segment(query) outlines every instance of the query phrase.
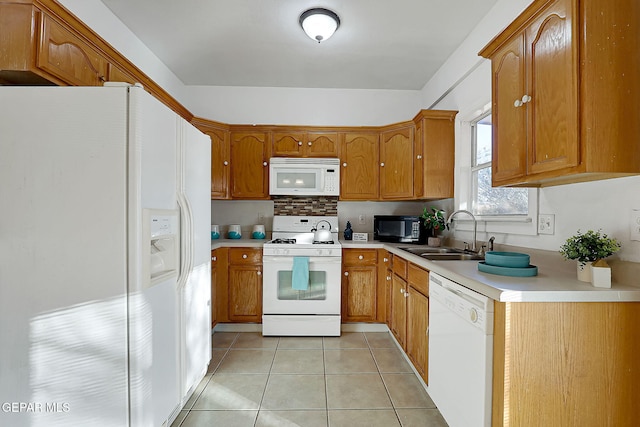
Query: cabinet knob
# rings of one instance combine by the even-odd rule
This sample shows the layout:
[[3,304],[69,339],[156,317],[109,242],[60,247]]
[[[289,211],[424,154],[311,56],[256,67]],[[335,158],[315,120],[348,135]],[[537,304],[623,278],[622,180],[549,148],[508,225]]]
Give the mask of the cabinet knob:
[[267,161],[263,162],[263,166],[267,166],[267,162],[265,162]]
[[401,288],[400,291],[401,294],[405,294],[405,289]]
[[229,164],[228,161],[224,161],[223,164],[225,166],[227,166]]
[[384,167],[385,163],[384,165],[384,162],[381,162],[380,165],[382,167]]
[[257,271],[257,275],[260,276],[262,275],[262,272],[261,271]]
[[514,102],[514,107],[519,107],[523,105],[522,101],[520,99],[516,99]]
[[312,142],[308,142],[308,146],[312,146]]
[[214,255],[211,259],[213,260],[211,261],[217,261],[217,257],[215,256]]
[[415,157],[419,160],[422,159],[422,155],[418,155]]
[[389,281],[391,280],[391,276],[386,276],[386,280]]
[[344,274],[344,276],[348,276],[349,274],[349,272],[345,271]]
[[364,256],[363,255],[359,255],[358,258],[359,260],[363,260],[364,258]]
[[406,299],[409,295],[409,292],[407,291],[405,291],[404,296]]
[[383,262],[387,263],[389,260],[388,258],[383,258]]
[[302,141],[298,141],[298,145],[301,146],[302,146],[303,142],[302,144]]
[[243,259],[247,259],[248,257],[248,255],[247,254],[243,254],[242,257]]
[[522,102],[523,104],[526,103],[530,102],[532,98],[528,95],[526,93],[522,98]]
[[348,166],[347,165],[347,163],[345,162],[341,165],[344,167]]

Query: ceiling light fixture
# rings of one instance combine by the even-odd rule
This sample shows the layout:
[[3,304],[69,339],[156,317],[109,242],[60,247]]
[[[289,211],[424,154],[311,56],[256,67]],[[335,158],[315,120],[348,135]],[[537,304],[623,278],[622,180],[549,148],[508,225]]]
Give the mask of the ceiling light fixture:
[[330,38],[338,28],[340,25],[340,20],[337,14],[330,10],[322,8],[312,8],[302,13],[299,19],[299,22],[304,31],[311,39],[315,40],[319,43]]

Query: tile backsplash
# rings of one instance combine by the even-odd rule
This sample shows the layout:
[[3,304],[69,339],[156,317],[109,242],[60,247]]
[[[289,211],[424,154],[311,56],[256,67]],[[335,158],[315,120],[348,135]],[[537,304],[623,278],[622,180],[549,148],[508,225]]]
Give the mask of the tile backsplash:
[[293,216],[338,216],[338,197],[327,196],[315,197],[272,196],[274,204],[274,215]]

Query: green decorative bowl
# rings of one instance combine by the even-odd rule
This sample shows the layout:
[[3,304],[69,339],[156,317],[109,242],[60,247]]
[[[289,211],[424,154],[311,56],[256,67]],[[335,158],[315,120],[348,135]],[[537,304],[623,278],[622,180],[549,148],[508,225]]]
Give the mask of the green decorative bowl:
[[527,268],[530,263],[530,257],[528,254],[513,252],[509,252],[489,251],[485,253],[485,264],[493,266],[515,268]]
[[490,265],[486,264],[486,262],[478,262],[478,270],[482,272],[499,275],[505,276],[520,277],[527,277],[536,276],[538,272],[538,268],[536,266],[530,265],[526,267],[505,267]]

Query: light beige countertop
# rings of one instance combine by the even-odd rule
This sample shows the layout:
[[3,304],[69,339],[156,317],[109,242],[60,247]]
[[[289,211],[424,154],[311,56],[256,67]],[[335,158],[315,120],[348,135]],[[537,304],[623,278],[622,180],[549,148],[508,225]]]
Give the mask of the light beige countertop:
[[[479,271],[477,267],[478,261],[431,261],[402,250],[401,247],[416,247],[420,245],[385,243],[377,241],[359,242],[340,240],[343,249],[363,248],[385,249],[392,253],[495,300],[503,302],[605,302],[640,301],[640,264],[612,260],[610,264],[612,268],[612,285],[610,289],[593,287],[590,283],[578,281],[576,277],[576,262],[564,260],[557,252],[501,245],[497,250],[507,250],[530,254],[530,264],[538,267],[538,275],[533,277],[513,277],[490,274]],[[261,247],[267,240],[243,239],[221,239],[212,241],[212,249],[220,247]]]
[[258,239],[242,238],[240,239],[219,239],[211,240],[211,250],[213,250],[222,247],[256,247],[261,248],[267,240],[265,239]]

